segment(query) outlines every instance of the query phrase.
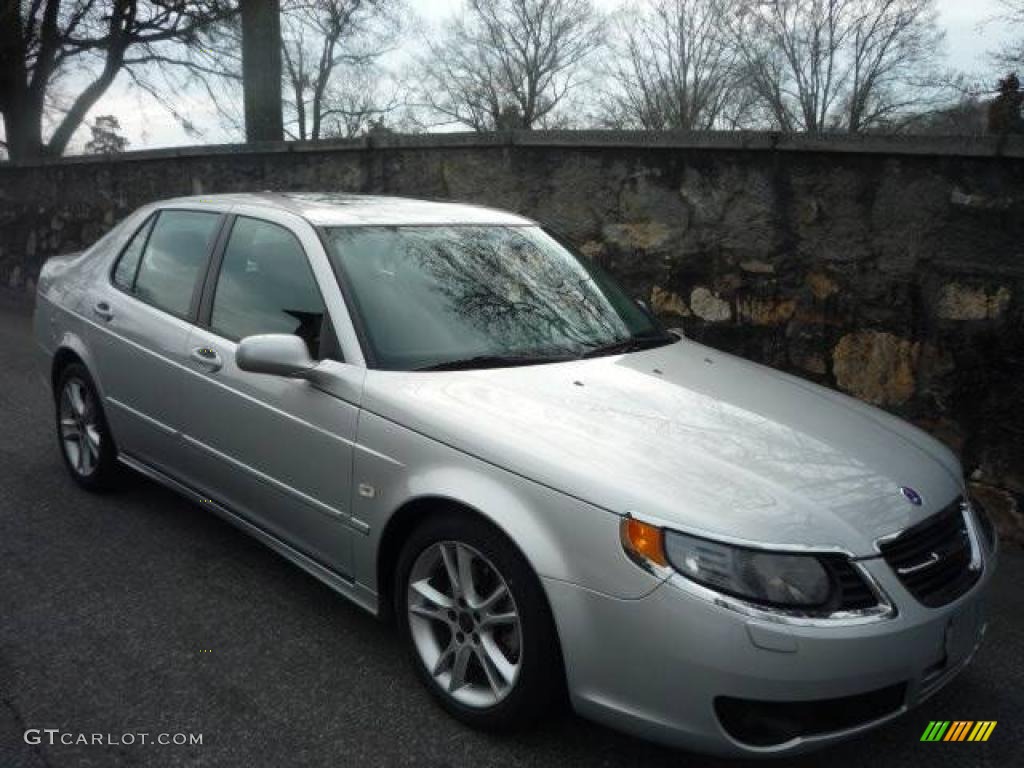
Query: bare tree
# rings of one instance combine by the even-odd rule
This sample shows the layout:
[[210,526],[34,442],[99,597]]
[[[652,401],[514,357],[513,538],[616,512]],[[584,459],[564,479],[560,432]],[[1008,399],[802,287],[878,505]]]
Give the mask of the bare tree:
[[844,116],[840,118],[842,126],[852,134],[891,122],[898,116],[933,105],[947,94],[944,85],[948,78],[938,76],[934,66],[945,36],[938,26],[934,0],[879,0],[868,2],[855,3],[855,15],[851,24],[850,55],[850,81],[845,92]]
[[290,133],[298,139],[318,139],[325,135],[325,122],[330,121],[332,135],[356,135],[399,103],[396,94],[382,95],[376,62],[387,50],[400,29],[403,6],[398,0],[286,0],[283,14],[285,79],[291,116]]
[[497,126],[529,129],[558,121],[557,111],[587,75],[583,66],[602,43],[605,23],[590,0],[469,0],[462,15],[451,20],[443,37],[429,43],[427,53],[418,60],[424,103],[449,123],[459,123],[480,131],[494,130]]
[[[394,45],[407,14],[404,0],[281,0],[281,13],[284,107],[284,131],[289,139],[310,139],[364,132],[372,122],[381,121],[404,103],[399,84],[393,83],[378,61]],[[172,110],[179,107],[166,99],[166,94],[196,89],[206,94],[208,103],[217,110],[223,129],[241,135],[244,125],[239,86],[242,80],[241,26],[233,19],[203,31],[201,46],[182,51],[170,70],[150,71],[134,78],[134,83]],[[187,115],[178,115],[186,128],[191,125]]]
[[917,135],[982,136],[986,133],[989,105],[975,94],[964,91],[956,101],[937,109],[912,115],[907,118],[904,128],[907,132]]
[[742,59],[748,84],[753,90],[773,126],[784,131],[822,132],[830,130],[861,132],[894,124],[898,116],[935,102],[946,79],[933,72],[944,37],[937,23],[935,0],[746,0],[731,21],[732,37]]
[[610,89],[604,97],[605,123],[649,130],[706,130],[718,127],[733,127],[739,118],[735,110],[745,102],[739,78],[738,53],[729,36],[726,21],[738,8],[740,0],[647,0],[643,5],[628,9],[616,19],[612,44],[612,55],[605,69]]
[[992,57],[997,66],[1006,71],[1017,69],[1024,67],[1024,0],[998,0],[1001,11],[988,23],[1003,26],[1013,30],[1017,38],[1000,49],[992,52]]
[[379,133],[402,127],[400,113],[407,103],[404,84],[395,81],[388,73],[375,66],[358,64],[342,66],[337,76],[328,87],[321,116],[320,137],[332,137],[351,138],[374,132]]
[[743,60],[748,84],[758,95],[774,126],[786,132],[797,130],[816,131],[823,129],[828,115],[839,95],[834,61],[843,45],[839,21],[842,10],[849,0],[751,0],[743,4],[733,21],[733,40]]
[[[62,153],[88,113],[121,72],[160,61],[170,47],[196,45],[202,29],[238,12],[231,0],[20,0],[7,0],[0,5],[0,105],[10,157],[15,160]],[[73,77],[85,80],[45,141],[43,127],[49,91]]]

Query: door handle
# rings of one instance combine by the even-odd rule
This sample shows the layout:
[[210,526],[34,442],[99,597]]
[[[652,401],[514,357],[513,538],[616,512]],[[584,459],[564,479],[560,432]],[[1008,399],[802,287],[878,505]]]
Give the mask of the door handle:
[[190,354],[190,358],[211,371],[218,371],[222,366],[222,360],[218,353],[213,349],[209,347],[195,347]]
[[114,314],[109,305],[106,301],[100,301],[94,305],[93,310],[94,314],[105,321],[109,321],[113,318]]

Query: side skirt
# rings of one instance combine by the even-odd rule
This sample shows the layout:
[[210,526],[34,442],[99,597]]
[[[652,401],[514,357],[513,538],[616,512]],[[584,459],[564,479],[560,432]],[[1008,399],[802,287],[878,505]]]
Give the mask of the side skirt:
[[135,471],[201,505],[203,509],[211,509],[223,519],[245,532],[325,584],[333,590],[352,601],[373,615],[379,617],[379,607],[377,593],[323,565],[247,519],[152,466],[120,452],[118,461]]

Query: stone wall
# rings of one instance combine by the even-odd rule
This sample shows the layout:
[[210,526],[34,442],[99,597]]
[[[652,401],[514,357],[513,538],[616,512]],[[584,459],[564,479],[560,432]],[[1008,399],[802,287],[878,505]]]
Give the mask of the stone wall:
[[320,190],[383,193],[478,202],[523,212],[562,232],[644,298],[671,325],[682,326],[691,337],[851,393],[916,422],[960,451],[979,493],[996,513],[1004,534],[1024,541],[1024,329],[1024,140],[880,138],[785,138],[770,134],[662,134],[561,132],[380,138],[334,143],[202,148],[134,153],[112,162],[94,158],[74,158],[32,166],[0,165],[0,285],[28,289],[46,255],[85,246],[135,207],[148,201],[180,194],[268,190]]

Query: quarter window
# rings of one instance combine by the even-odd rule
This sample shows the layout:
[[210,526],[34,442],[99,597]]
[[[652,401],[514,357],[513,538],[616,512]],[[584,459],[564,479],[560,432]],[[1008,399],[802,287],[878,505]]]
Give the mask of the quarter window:
[[223,258],[215,290],[210,325],[214,332],[234,340],[257,334],[280,333],[297,335],[305,341],[314,360],[320,356],[321,331],[326,315],[325,306],[302,246],[292,233],[281,226],[253,218],[239,217],[234,224]]
[[115,268],[113,279],[116,285],[127,291],[131,292],[140,259],[149,233],[155,220],[155,216],[150,216],[136,233],[122,253]]
[[159,308],[180,316],[188,314],[197,279],[206,262],[206,257],[217,230],[220,214],[208,212],[176,210],[165,210],[160,213],[152,229],[135,278],[134,291],[139,298]]

